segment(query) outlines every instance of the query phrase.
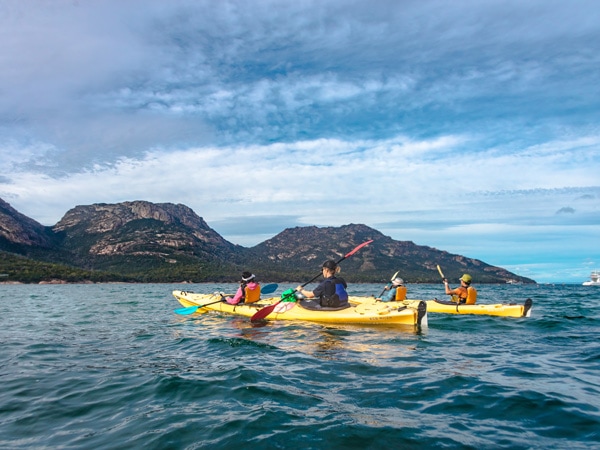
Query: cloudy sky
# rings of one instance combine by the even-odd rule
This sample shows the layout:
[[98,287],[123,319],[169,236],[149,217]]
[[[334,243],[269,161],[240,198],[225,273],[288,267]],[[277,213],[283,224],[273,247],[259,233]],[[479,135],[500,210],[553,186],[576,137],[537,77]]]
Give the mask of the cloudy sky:
[[407,240],[485,261],[542,282],[583,282],[600,264],[600,13],[596,0],[216,0],[28,0],[0,0],[0,197],[22,213],[45,225],[54,225],[72,206],[138,200],[186,204],[230,242],[251,247],[292,226],[366,224],[397,240]]

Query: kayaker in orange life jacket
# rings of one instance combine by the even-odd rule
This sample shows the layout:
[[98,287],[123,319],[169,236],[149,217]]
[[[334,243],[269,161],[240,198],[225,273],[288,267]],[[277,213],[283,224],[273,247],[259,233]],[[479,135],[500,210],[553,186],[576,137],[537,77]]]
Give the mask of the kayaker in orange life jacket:
[[240,283],[240,286],[233,298],[229,297],[224,298],[226,302],[233,305],[241,303],[252,303],[258,301],[260,297],[261,288],[259,283],[255,281],[255,275],[246,271],[242,273],[242,279]]
[[477,292],[475,288],[471,286],[472,278],[469,274],[463,274],[461,278],[460,277],[461,286],[455,289],[450,289],[448,285],[448,281],[444,278],[445,292],[448,295],[452,295],[453,297],[452,301],[456,301],[460,304],[475,304],[477,297]]
[[402,278],[396,277],[392,282],[392,286],[387,285],[384,289],[384,293],[382,294],[380,299],[382,302],[397,301],[402,301],[406,299],[407,289]]
[[348,304],[348,295],[346,291],[347,285],[344,279],[336,276],[340,269],[334,260],[329,260],[322,264],[322,271],[324,279],[313,291],[304,290],[302,284],[296,288],[296,292],[307,298],[312,298],[319,297],[320,306],[325,307],[340,307]]

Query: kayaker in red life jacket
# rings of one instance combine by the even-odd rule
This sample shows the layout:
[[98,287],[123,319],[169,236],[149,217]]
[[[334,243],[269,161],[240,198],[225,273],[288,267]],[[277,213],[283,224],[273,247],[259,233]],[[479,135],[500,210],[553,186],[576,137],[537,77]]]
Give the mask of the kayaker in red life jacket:
[[246,271],[242,273],[242,279],[239,287],[234,297],[226,297],[225,300],[228,304],[251,303],[258,301],[260,298],[260,284],[255,281],[255,275]]
[[295,289],[298,293],[307,298],[313,298],[318,297],[322,307],[340,307],[348,304],[348,295],[346,291],[347,285],[344,279],[340,277],[336,277],[336,273],[340,273],[340,268],[334,260],[329,260],[322,264],[322,271],[324,279],[313,291],[306,290],[300,285]]
[[448,282],[445,278],[443,281],[445,286],[445,293],[448,295],[452,295],[453,297],[452,301],[456,301],[460,304],[475,304],[477,297],[477,292],[475,288],[471,286],[472,278],[469,274],[463,274],[461,278],[460,277],[461,286],[455,289],[449,289]]

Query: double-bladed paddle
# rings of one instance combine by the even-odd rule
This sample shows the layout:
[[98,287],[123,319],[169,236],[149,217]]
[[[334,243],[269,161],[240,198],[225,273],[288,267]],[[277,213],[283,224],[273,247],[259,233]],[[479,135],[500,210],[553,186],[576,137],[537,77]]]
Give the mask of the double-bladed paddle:
[[[202,305],[187,307],[182,308],[174,310],[175,313],[182,315],[186,315],[195,313],[199,309],[203,308],[206,306],[218,303],[222,301],[223,297],[222,294],[219,300]],[[268,284],[261,288],[261,294],[268,294],[272,293],[277,290],[279,284]]]
[[[282,300],[281,298],[280,300],[271,305],[261,309],[250,318],[252,322],[260,321],[269,315]],[[338,264],[347,258],[351,256],[366,245],[367,245],[374,241],[372,239],[361,244],[356,247],[350,252],[345,255],[335,263]],[[314,277],[310,280],[301,285],[303,287],[307,285],[312,282],[319,277],[323,273],[319,273]]]

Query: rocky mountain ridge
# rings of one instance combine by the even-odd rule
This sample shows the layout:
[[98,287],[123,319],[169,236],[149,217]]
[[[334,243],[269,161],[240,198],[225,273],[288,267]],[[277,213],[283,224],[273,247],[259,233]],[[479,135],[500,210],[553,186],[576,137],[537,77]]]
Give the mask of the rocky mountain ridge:
[[53,245],[51,237],[46,227],[20,213],[13,208],[5,200],[0,199],[0,241],[6,245],[17,246],[37,246],[49,248]]
[[[339,227],[319,227],[313,226],[290,228],[250,249],[228,242],[186,205],[135,201],[112,204],[97,204],[78,206],[69,210],[54,227],[46,227],[19,213],[0,199],[0,251],[10,252],[39,261],[63,264],[96,274],[100,272],[114,274],[130,281],[167,282],[194,281],[237,281],[240,271],[248,269],[260,274],[262,280],[277,281],[310,279],[325,259],[338,259],[358,245],[368,240],[374,241],[343,263],[344,276],[350,281],[377,282],[388,281],[391,273],[399,271],[408,282],[439,282],[436,264],[441,264],[449,278],[459,277],[462,272],[470,272],[478,283],[506,282],[510,279],[525,282],[533,281],[477,260],[404,241],[397,241],[365,225],[351,224]],[[10,276],[19,278],[16,272]]]
[[[142,201],[135,201],[116,204],[96,204],[85,206],[78,206],[68,211],[51,230],[63,238],[63,245],[72,251],[94,255],[135,254],[141,247],[145,247],[144,253],[153,253],[148,248],[186,249],[202,243],[214,251],[224,251],[234,253],[237,246],[230,243],[208,226],[205,221],[185,205],[168,203],[158,204]],[[128,234],[122,232],[133,223],[141,224],[145,222],[148,226],[139,226],[136,231]],[[82,239],[91,244],[89,246],[81,243]],[[91,241],[89,237],[96,237]]]

